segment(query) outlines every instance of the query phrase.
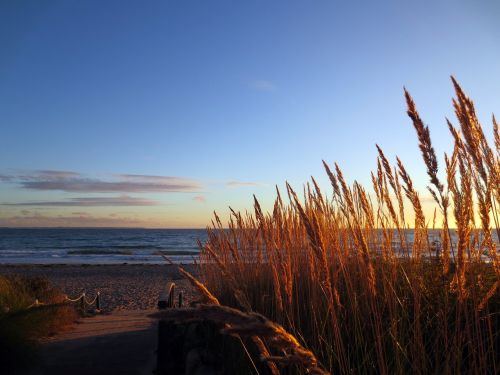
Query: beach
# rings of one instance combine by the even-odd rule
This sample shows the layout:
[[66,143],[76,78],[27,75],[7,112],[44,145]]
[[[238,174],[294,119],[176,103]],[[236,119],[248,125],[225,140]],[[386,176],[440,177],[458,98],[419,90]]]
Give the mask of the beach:
[[[109,312],[123,310],[148,310],[156,308],[160,292],[172,281],[176,283],[176,293],[182,292],[186,304],[196,299],[196,295],[190,285],[179,273],[176,266],[170,265],[62,265],[54,264],[50,265],[0,265],[0,275],[18,275],[32,277],[45,277],[55,286],[59,288],[70,298],[74,298],[84,293],[92,300],[99,290],[101,297],[101,308],[103,312]],[[190,272],[194,272],[194,265],[185,265],[184,268]]]

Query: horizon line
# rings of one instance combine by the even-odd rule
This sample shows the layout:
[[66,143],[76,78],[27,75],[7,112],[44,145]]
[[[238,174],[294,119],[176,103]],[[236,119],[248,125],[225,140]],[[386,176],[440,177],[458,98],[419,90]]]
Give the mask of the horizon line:
[[[101,226],[103,227],[95,226],[0,226],[0,229],[132,229],[157,230],[161,229],[176,230],[205,230],[213,227],[207,226],[201,227],[139,227]],[[396,227],[392,228],[374,228],[372,229],[379,230],[387,229],[392,230],[400,230]],[[426,228],[430,231],[434,230],[443,230],[443,228],[436,227],[434,228]],[[474,231],[483,231],[483,228],[475,228]],[[405,228],[402,230],[413,230],[416,228]],[[458,229],[455,227],[449,227],[448,229],[454,230]],[[221,229],[229,229],[229,227],[224,227]],[[492,228],[492,232],[494,232],[494,228]]]

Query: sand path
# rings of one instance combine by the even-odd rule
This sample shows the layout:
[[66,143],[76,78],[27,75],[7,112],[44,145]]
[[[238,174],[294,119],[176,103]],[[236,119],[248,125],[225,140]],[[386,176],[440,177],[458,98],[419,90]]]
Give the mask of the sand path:
[[147,374],[151,375],[156,366],[157,328],[157,322],[147,317],[155,310],[125,310],[81,319],[72,329],[57,335],[43,343],[41,350],[41,362],[31,374],[98,375],[120,374],[129,375]]

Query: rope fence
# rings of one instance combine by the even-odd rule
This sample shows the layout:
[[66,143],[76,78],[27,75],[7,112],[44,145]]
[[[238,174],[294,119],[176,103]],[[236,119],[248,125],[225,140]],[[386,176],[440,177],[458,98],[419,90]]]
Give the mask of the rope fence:
[[94,299],[90,300],[86,298],[86,293],[82,291],[82,294],[75,298],[69,298],[66,294],[64,297],[64,301],[56,304],[52,303],[49,304],[41,302],[37,299],[30,305],[25,309],[27,310],[38,307],[43,306],[49,306],[61,305],[69,303],[79,303],[79,306],[83,313],[85,313],[87,307],[95,305],[95,311],[100,313],[101,300],[101,296],[99,290],[94,298]]

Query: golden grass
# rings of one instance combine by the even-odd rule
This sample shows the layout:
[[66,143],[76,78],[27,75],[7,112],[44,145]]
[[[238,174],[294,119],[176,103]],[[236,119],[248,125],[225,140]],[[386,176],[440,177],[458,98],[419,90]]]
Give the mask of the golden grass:
[[[250,317],[265,315],[261,319],[266,324],[280,326],[292,341],[315,359],[300,361],[291,346],[276,347],[272,345],[281,335],[260,331],[253,323],[240,322],[238,328],[225,330],[241,334],[250,331],[274,351],[268,360],[275,359],[286,371],[299,372],[327,370],[333,373],[377,373],[386,374],[429,373],[443,374],[462,373],[484,374],[500,372],[500,300],[499,295],[500,263],[493,234],[499,235],[500,179],[500,140],[497,123],[493,117],[494,147],[489,145],[470,100],[452,77],[457,98],[452,101],[460,128],[448,123],[455,145],[451,155],[445,155],[445,169],[440,171],[428,128],[424,124],[409,93],[405,90],[408,114],[416,131],[419,145],[430,181],[428,189],[435,202],[436,208],[432,221],[425,216],[419,193],[400,158],[394,168],[378,145],[377,170],[372,173],[372,193],[356,182],[349,186],[338,164],[333,169],[324,163],[334,193],[329,198],[323,193],[314,179],[304,187],[302,200],[290,185],[285,185],[289,203],[284,202],[278,189],[273,211],[264,214],[256,198],[254,215],[232,211],[229,223],[225,228],[217,215],[208,233],[208,241],[201,246],[201,277],[203,289],[218,303],[240,309]],[[431,234],[438,233],[442,247],[437,251],[431,241]],[[199,314],[213,317],[206,306]],[[218,310],[220,320],[231,318]],[[441,222],[437,222],[436,212],[440,212]]]

